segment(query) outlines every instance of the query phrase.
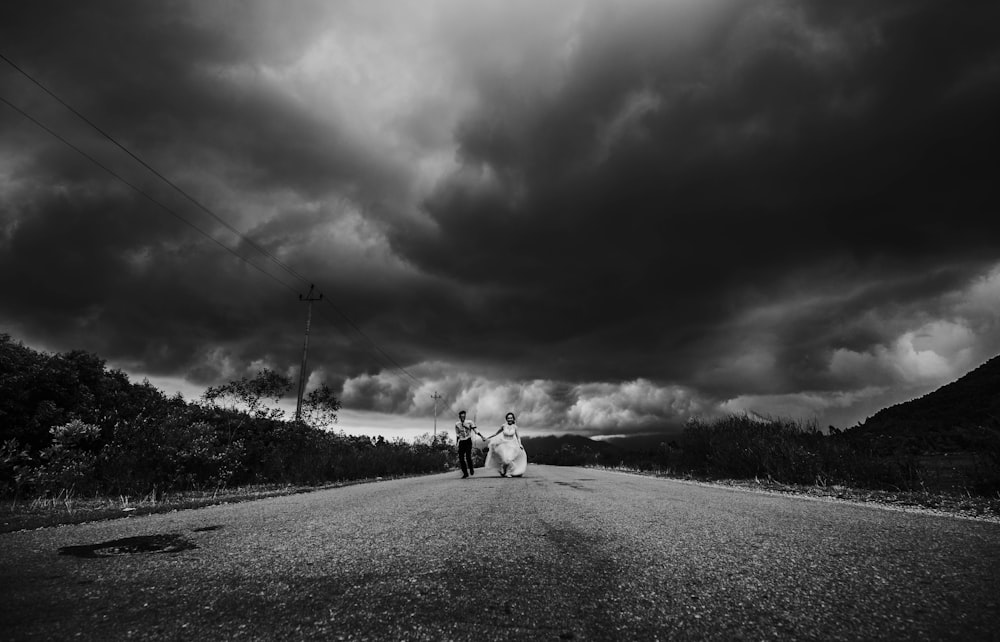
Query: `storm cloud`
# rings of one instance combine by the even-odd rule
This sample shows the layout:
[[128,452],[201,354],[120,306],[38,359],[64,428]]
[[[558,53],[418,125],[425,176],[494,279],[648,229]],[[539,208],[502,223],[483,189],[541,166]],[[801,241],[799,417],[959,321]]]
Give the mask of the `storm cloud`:
[[92,349],[127,370],[210,385],[266,366],[297,375],[308,286],[314,282],[325,299],[315,305],[310,347],[313,383],[324,379],[341,391],[346,407],[425,419],[438,392],[449,412],[465,407],[498,420],[510,408],[526,426],[598,434],[648,432],[723,412],[793,415],[842,426],[949,381],[1000,352],[1000,221],[995,173],[1000,105],[1000,10],[994,3],[675,0],[668,2],[439,2],[246,4],[237,12],[228,3],[40,2],[3,9],[0,51],[246,237],[239,236],[121,152],[7,63],[0,64],[0,95],[145,192],[137,193],[6,105],[0,107],[0,324],[14,336],[45,349]]

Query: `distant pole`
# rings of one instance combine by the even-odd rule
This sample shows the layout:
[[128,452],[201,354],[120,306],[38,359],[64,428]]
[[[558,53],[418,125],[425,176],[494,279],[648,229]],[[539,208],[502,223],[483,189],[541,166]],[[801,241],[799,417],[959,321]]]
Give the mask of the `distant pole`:
[[305,335],[302,362],[300,372],[295,418],[296,422],[301,421],[301,409],[304,392],[307,359],[308,341],[311,322],[312,301],[322,300],[323,296],[321,293],[318,297],[313,298],[314,285],[311,284],[309,292],[304,299],[303,295],[299,295],[299,300],[308,302],[307,313],[307,317],[305,329]]
[[431,396],[434,400],[434,438],[436,441],[436,429],[438,409],[437,408],[437,401],[443,397],[435,391]]

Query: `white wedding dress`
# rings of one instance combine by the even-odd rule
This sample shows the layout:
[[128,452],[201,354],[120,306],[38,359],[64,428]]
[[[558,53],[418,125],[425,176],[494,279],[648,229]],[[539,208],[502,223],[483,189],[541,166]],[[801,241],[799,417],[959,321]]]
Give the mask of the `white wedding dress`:
[[492,468],[498,470],[501,475],[520,476],[524,474],[527,464],[527,458],[517,434],[516,425],[506,424],[502,427],[502,432],[488,439],[489,449],[485,464],[485,468]]

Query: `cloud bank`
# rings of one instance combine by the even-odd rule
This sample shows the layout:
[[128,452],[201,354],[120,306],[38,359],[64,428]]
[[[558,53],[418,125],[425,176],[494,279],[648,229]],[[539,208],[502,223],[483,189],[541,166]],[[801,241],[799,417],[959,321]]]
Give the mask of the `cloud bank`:
[[687,0],[547,3],[439,0],[401,3],[248,2],[238,11],[216,3],[38,2],[3,9],[2,52],[239,231],[242,239],[123,154],[7,64],[0,65],[0,94],[173,211],[169,214],[3,104],[0,108],[0,318],[3,330],[45,349],[89,349],[131,370],[208,386],[263,366],[297,373],[309,282],[323,291],[310,334],[312,378],[337,386],[349,407],[422,418],[433,412],[432,391],[491,416],[516,407],[521,423],[598,434],[646,431],[723,411],[791,414],[847,426],[880,408],[944,384],[1000,352],[996,302],[1000,297],[994,114],[1000,112],[1000,47],[993,33],[1000,9],[989,3]]

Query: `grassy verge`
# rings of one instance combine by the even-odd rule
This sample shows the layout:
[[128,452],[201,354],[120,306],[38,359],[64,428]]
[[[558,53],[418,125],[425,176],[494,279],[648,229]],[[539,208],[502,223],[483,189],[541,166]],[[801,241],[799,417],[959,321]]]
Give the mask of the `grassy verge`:
[[257,485],[211,491],[194,491],[136,498],[126,497],[76,497],[69,493],[60,493],[57,497],[17,501],[7,500],[0,501],[0,533],[137,516],[217,505],[250,501],[272,497],[290,495],[377,481],[414,476],[404,475],[347,481],[313,486],[275,485]]
[[[143,498],[107,497],[86,498],[69,495],[16,502],[9,500],[0,501],[0,533],[161,513],[296,494],[383,480],[383,477],[311,486],[273,485],[248,486],[230,489],[169,494],[161,497],[148,496]],[[1000,523],[1000,497],[985,497],[956,492],[898,491],[859,489],[835,485],[827,486],[788,484],[758,479],[726,479],[643,470],[633,468],[594,466],[601,469],[765,492],[820,498],[858,503],[868,503],[902,509],[979,519]],[[389,477],[394,479],[411,476]]]
[[955,491],[930,491],[876,490],[853,488],[837,485],[822,486],[780,483],[772,480],[754,479],[728,479],[689,475],[678,475],[667,472],[642,470],[624,467],[601,468],[634,474],[682,480],[757,491],[879,505],[901,509],[985,520],[1000,523],[1000,494],[994,497],[986,497]]

